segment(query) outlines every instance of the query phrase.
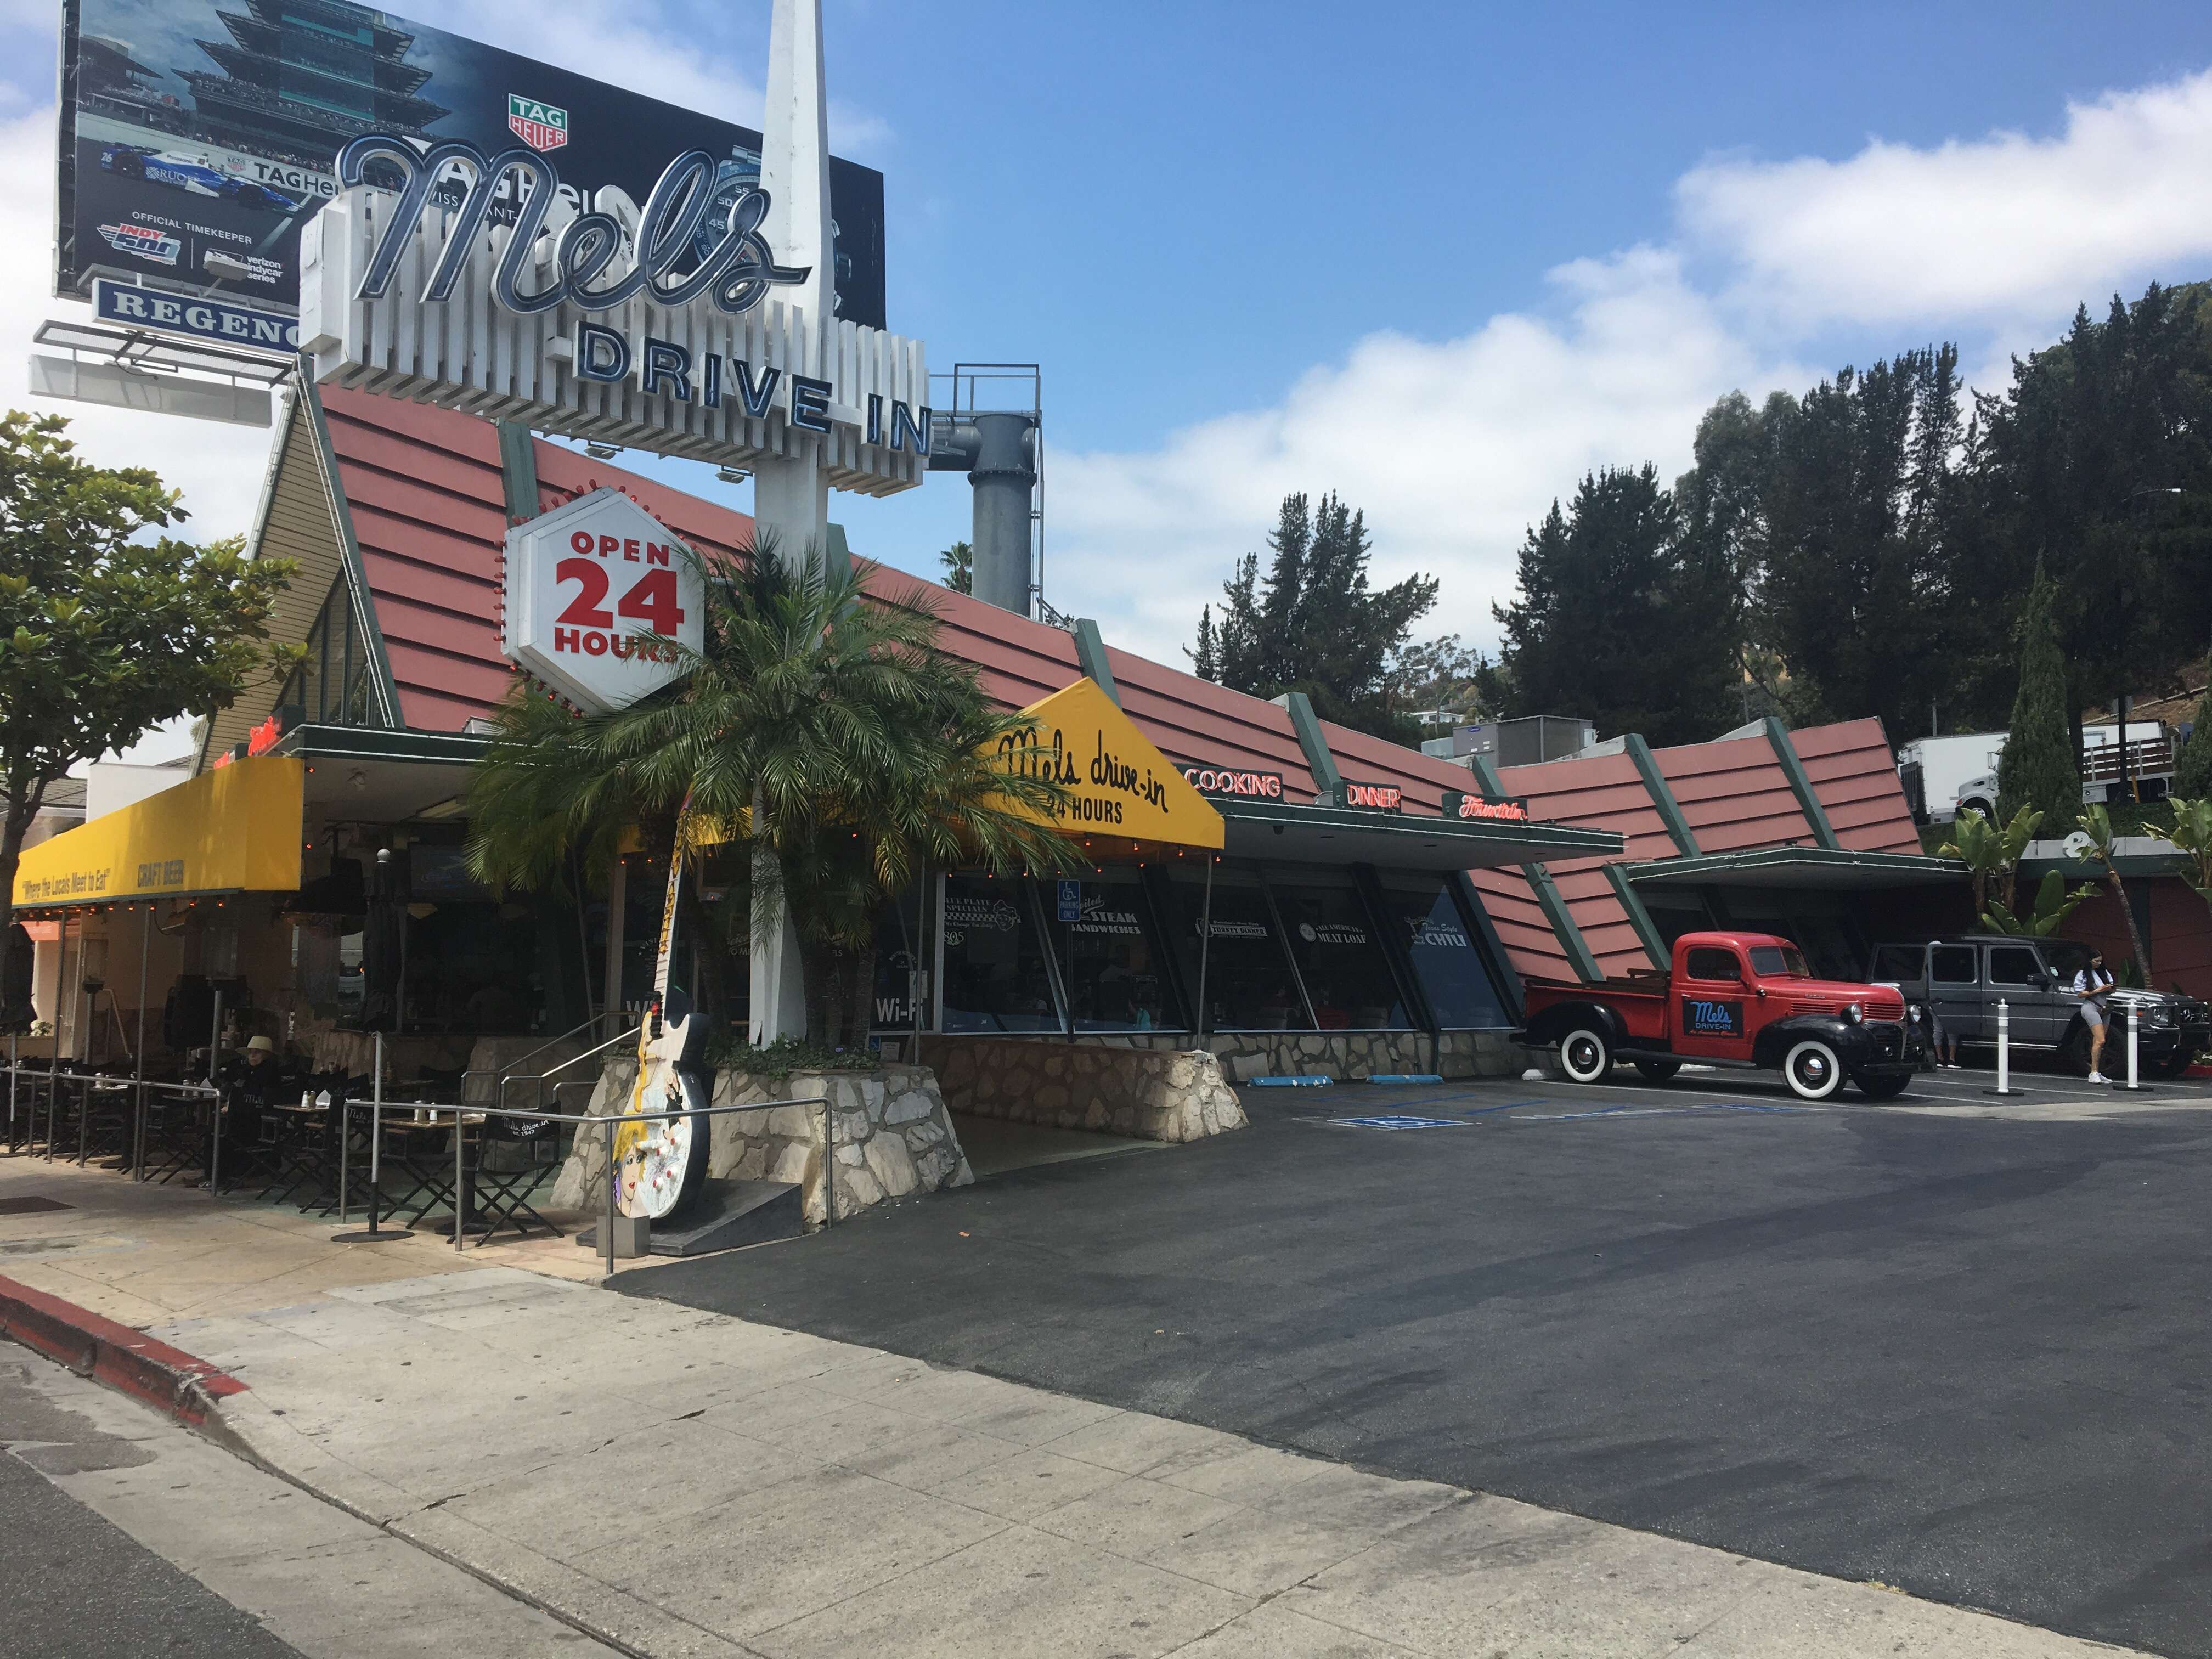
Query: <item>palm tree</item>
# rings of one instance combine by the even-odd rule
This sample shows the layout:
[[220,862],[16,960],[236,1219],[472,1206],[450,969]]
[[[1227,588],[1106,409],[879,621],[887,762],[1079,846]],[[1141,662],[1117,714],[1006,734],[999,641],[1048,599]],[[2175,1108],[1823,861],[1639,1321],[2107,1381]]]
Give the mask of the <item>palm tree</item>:
[[938,614],[923,588],[871,597],[860,568],[832,572],[812,548],[793,570],[764,544],[740,565],[707,568],[705,649],[684,655],[684,677],[665,690],[608,715],[556,716],[519,693],[501,714],[501,731],[471,785],[472,860],[486,879],[538,880],[588,856],[599,869],[625,825],[665,824],[672,843],[679,807],[690,800],[685,840],[750,838],[753,927],[779,927],[787,909],[799,940],[810,1035],[829,1045],[865,1040],[872,993],[875,928],[884,908],[927,868],[969,864],[1006,874],[1076,868],[1082,855],[1054,822],[1065,787],[990,758],[1026,724],[988,702],[972,668],[938,649]]
[[2104,868],[2106,881],[2125,922],[2136,969],[2145,987],[2151,983],[2152,963],[2116,863],[2116,839],[2106,805],[2099,803],[2084,807],[2081,826],[2089,839],[2088,855]]

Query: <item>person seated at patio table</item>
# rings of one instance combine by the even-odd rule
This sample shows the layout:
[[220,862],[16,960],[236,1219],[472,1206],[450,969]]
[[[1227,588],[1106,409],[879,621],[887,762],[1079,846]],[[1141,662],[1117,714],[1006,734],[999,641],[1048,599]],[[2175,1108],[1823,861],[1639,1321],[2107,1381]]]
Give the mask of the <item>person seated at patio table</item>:
[[229,1108],[225,1133],[226,1144],[245,1146],[258,1143],[262,1110],[287,1097],[288,1087],[295,1089],[290,1069],[277,1054],[274,1041],[264,1034],[250,1037],[244,1052],[225,1063],[218,1079]]

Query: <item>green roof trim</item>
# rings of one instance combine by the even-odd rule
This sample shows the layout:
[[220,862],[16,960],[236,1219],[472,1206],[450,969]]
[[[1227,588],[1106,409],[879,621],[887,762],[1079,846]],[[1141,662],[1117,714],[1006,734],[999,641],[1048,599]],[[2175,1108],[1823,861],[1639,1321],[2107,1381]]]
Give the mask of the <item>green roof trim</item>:
[[1778,718],[1769,714],[1764,720],[1767,738],[1788,780],[1802,813],[1820,847],[1833,851],[1843,850],[1786,727]]
[[1630,733],[1623,739],[1625,750],[1634,764],[1656,810],[1679,852],[1685,856],[1698,856],[1700,850],[1693,832],[1645,739],[1640,734]]
[[[1578,978],[1586,983],[1600,983],[1605,977],[1571,914],[1543,863],[1528,861],[1520,866],[1556,938]],[[1486,793],[1503,798],[1506,793],[1493,761],[1488,756],[1479,754],[1469,757],[1470,767]],[[1625,838],[1613,832],[1606,832],[1613,839],[1625,843]]]
[[1085,674],[1097,684],[1118,707],[1121,702],[1118,688],[1109,665],[1102,634],[1095,619],[1076,618],[1072,626],[1080,668]]
[[508,525],[513,526],[537,518],[540,512],[540,495],[532,429],[526,423],[501,421],[496,426],[501,468],[505,508]]
[[393,675],[331,438],[326,416],[312,375],[304,369],[298,378],[301,409],[312,423],[327,497],[340,544],[342,562],[358,626],[368,656],[384,726],[397,729],[404,726]]
[[473,765],[483,759],[490,740],[475,734],[433,732],[406,728],[380,729],[313,723],[292,727],[284,732],[273,751],[305,759],[380,761],[436,764]]
[[[1928,855],[1796,846],[1760,848],[1730,853],[1650,860],[1621,866],[1629,883],[1724,882],[1730,877],[1753,874],[1795,875],[1817,885],[1824,877],[1829,884],[1868,887],[1963,879],[1968,873],[1963,860]],[[1838,877],[1863,878],[1836,881]]]
[[1307,695],[1302,692],[1291,690],[1279,700],[1285,707],[1319,793],[1334,804],[1341,802],[1343,781]]
[[1629,921],[1654,965],[1665,969],[1670,965],[1670,952],[1633,886],[1626,869],[1619,863],[1609,863],[1604,867],[1606,874]]

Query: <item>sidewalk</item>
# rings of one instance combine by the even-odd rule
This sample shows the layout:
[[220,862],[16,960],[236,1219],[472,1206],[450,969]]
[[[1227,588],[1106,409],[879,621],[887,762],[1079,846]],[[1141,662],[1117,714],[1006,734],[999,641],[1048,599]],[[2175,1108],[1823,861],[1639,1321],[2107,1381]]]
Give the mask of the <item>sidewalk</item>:
[[[2081,1656],[2118,1651],[1984,1616],[1440,1485],[1386,1479],[1190,1425],[568,1280],[427,1243],[338,1247],[264,1211],[135,1188],[113,1175],[0,1161],[0,1199],[37,1193],[76,1208],[0,1218],[0,1271],[64,1297],[71,1290],[248,1384],[221,1403],[225,1424],[271,1467],[358,1515],[623,1647],[653,1656],[1183,1656],[1188,1659],[1318,1656]],[[517,1254],[534,1267],[597,1268],[566,1241]]]

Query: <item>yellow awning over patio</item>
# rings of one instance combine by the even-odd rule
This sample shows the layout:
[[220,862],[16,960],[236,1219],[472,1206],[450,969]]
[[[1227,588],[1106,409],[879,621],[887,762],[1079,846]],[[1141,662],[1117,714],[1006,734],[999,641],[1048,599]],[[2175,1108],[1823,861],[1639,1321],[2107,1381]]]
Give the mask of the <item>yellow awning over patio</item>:
[[290,892],[301,886],[304,763],[295,758],[267,755],[228,764],[42,842],[21,854],[12,900],[19,909],[244,891]]

